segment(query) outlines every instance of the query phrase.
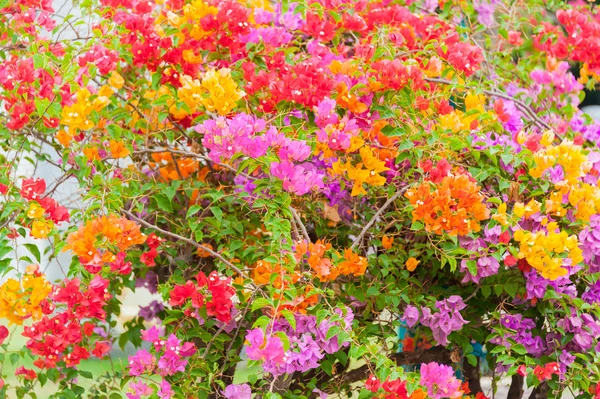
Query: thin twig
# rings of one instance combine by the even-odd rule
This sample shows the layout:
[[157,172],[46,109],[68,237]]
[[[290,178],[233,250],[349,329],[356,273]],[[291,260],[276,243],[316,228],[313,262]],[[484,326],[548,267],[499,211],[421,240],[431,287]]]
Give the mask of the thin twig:
[[[212,256],[218,259],[231,269],[240,275],[247,279],[251,279],[248,275],[232,263],[226,259],[220,254],[214,251],[208,247],[201,244],[193,240],[177,234],[170,232],[137,217],[130,212],[126,210],[122,210],[127,216],[133,219],[143,225],[147,227],[155,230],[163,234],[187,243],[208,253]],[[259,288],[252,283],[253,288]]]
[[398,190],[394,195],[387,200],[384,204],[375,214],[363,228],[359,235],[357,237],[352,244],[350,248],[353,249],[361,242],[367,232],[372,226],[380,215],[385,211],[389,205],[402,195],[408,186]]
[[289,208],[294,218],[300,227],[304,236],[305,240],[306,238],[307,243],[311,243],[311,240],[308,234],[307,230],[302,221],[299,215],[296,210],[292,207],[290,206]]
[[[491,90],[483,90],[483,93],[487,95],[504,99],[510,101],[514,102],[519,110],[523,112],[532,122],[542,129],[547,130],[552,130],[557,138],[560,140],[564,139],[550,127],[547,123],[537,116],[537,114],[526,103],[521,100],[511,96],[505,93],[500,92]],[[439,83],[449,85],[455,84],[456,82],[444,79],[438,78],[429,78],[425,77],[424,80],[434,83]],[[475,89],[468,85],[464,85],[465,88],[470,89]]]

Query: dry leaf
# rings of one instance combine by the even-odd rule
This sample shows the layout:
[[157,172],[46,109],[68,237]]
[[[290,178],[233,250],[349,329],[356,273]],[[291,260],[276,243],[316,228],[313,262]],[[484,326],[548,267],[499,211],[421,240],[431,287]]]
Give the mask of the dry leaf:
[[323,204],[323,213],[324,217],[336,224],[340,221],[341,221],[341,217],[339,215],[337,208],[337,206],[333,207],[329,206],[325,201]]

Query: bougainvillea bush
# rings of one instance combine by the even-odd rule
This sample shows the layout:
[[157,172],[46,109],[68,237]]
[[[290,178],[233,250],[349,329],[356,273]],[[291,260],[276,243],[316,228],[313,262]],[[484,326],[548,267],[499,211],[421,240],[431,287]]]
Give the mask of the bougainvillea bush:
[[[509,398],[520,398],[527,387],[535,398],[558,397],[566,390],[582,398],[600,398],[600,127],[577,107],[600,78],[600,14],[592,3],[531,0],[423,1],[318,0],[291,2],[216,0],[86,0],[55,9],[49,0],[0,0],[0,274],[0,325],[1,397],[34,397],[41,386],[55,398],[388,398],[486,398],[479,381],[484,369],[495,379],[510,378]],[[121,293],[143,288],[160,295],[120,329],[116,325],[129,298]],[[49,278],[46,261],[64,253],[73,256],[59,279]],[[76,188],[77,207],[55,194],[65,183]],[[83,360],[111,364],[103,374],[81,370]],[[61,171],[58,179],[41,179],[37,171],[50,166]],[[125,361],[115,358],[118,346],[127,350]]]

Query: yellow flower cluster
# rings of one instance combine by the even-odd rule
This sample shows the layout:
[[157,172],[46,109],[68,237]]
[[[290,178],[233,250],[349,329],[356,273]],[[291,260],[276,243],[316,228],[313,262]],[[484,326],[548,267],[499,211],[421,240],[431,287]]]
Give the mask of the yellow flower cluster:
[[185,42],[186,35],[196,40],[200,40],[210,35],[211,31],[206,31],[201,28],[200,20],[208,15],[216,16],[218,12],[218,8],[207,4],[201,0],[193,0],[192,2],[183,6],[183,14],[179,15],[171,11],[167,11],[166,15],[161,15],[156,21],[155,29],[158,35],[162,37],[166,36],[161,24],[166,20],[171,26],[180,30],[176,35],[179,40],[180,45]]
[[189,36],[196,40],[201,40],[212,33],[208,31],[205,31],[201,28],[199,23],[201,19],[208,15],[217,15],[218,11],[218,8],[209,5],[200,0],[195,0],[188,4],[184,5],[183,10],[183,16],[180,23],[187,23],[191,24],[191,28],[189,32]]
[[523,230],[515,231],[514,238],[520,245],[518,257],[525,260],[545,278],[552,280],[556,279],[567,274],[567,270],[562,267],[563,258],[555,255],[561,255],[566,254],[571,260],[571,265],[575,265],[583,261],[582,251],[579,247],[577,237],[574,235],[568,236],[566,232],[562,231],[557,233],[557,224],[553,222],[547,225],[548,233],[541,231],[534,233]]
[[95,125],[88,119],[92,111],[99,111],[109,104],[109,98],[113,93],[112,89],[108,86],[102,86],[93,100],[89,100],[92,96],[90,92],[86,89],[80,89],[76,94],[76,102],[72,105],[64,107],[61,114],[61,124],[69,127],[69,135],[74,135],[77,130],[87,130],[93,127]]
[[445,115],[439,115],[439,124],[442,128],[451,130],[455,133],[465,130],[472,130],[471,124],[478,119],[480,115],[486,112],[484,106],[486,100],[485,96],[468,93],[464,99],[466,112],[455,110]]
[[578,220],[589,221],[592,215],[600,213],[600,188],[586,183],[580,183],[579,185],[570,187],[568,198],[569,204],[576,208],[574,215]]
[[353,187],[351,195],[356,196],[360,194],[366,194],[363,184],[365,183],[372,186],[383,186],[387,179],[379,174],[389,169],[385,166],[385,162],[378,159],[375,155],[371,147],[365,146],[359,150],[362,162],[354,166],[347,160],[345,164],[338,161],[332,164],[332,170],[333,174],[338,175],[346,172],[349,179],[353,181]]
[[42,316],[41,302],[48,297],[52,290],[52,285],[47,281],[43,275],[36,275],[26,274],[21,281],[10,278],[5,283],[0,286],[0,318],[4,318],[8,319],[10,323],[22,324],[23,320],[31,317],[35,320],[39,320]]
[[576,209],[574,215],[578,220],[588,221],[593,214],[600,213],[600,188],[580,181],[591,169],[591,164],[588,160],[586,155],[582,153],[582,147],[569,141],[563,141],[559,146],[550,146],[534,154],[535,167],[530,170],[530,175],[535,178],[541,177],[546,170],[557,165],[561,167],[564,173],[564,180],[555,184],[557,191],[552,193],[546,203],[546,212],[551,215],[563,216],[567,213],[562,204],[563,196],[568,196],[568,203]]
[[51,231],[55,223],[42,217],[46,211],[40,204],[32,200],[26,213],[27,217],[34,220],[31,226],[31,235],[36,238],[45,238],[49,235]]
[[590,70],[588,64],[586,63],[585,62],[580,70],[580,77],[578,81],[582,84],[586,84],[589,80],[591,78],[595,80],[596,82],[600,81],[600,75],[599,75],[593,71]]
[[204,74],[201,81],[188,76],[182,76],[180,80],[183,86],[178,89],[178,96],[188,107],[191,113],[196,112],[200,105],[203,105],[207,111],[213,112],[217,112],[221,115],[227,115],[235,107],[238,100],[245,96],[245,92],[239,90],[236,82],[232,79],[230,69],[225,68],[218,70],[211,69]]
[[573,143],[572,141],[565,140],[561,144],[556,146],[552,145],[535,153],[534,156],[535,167],[530,170],[530,175],[535,178],[541,177],[546,170],[557,165],[561,166],[563,170],[565,178],[565,184],[570,185],[577,184],[578,180],[586,174],[591,169],[591,165],[588,161],[586,155],[582,153],[582,147]]

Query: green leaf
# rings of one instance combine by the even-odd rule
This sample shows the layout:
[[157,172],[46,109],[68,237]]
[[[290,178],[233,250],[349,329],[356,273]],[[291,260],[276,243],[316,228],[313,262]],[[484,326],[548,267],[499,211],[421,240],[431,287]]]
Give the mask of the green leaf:
[[219,207],[214,206],[210,208],[211,211],[215,217],[219,222],[222,222],[223,212]]
[[186,219],[189,218],[194,215],[202,209],[203,208],[199,205],[192,205],[188,210],[187,214],[186,215]]
[[335,325],[331,326],[333,327],[330,327],[326,335],[326,338],[324,339],[328,340],[336,336],[341,332],[341,328],[339,326]]
[[39,248],[34,244],[28,243],[24,244],[23,244],[28,250],[36,259],[39,264],[41,261],[41,256]]
[[481,289],[482,295],[486,298],[488,298],[491,294],[491,287],[489,286],[482,286]]
[[477,357],[472,354],[467,354],[466,357],[469,363],[470,364],[475,367],[477,366]]
[[156,201],[159,208],[164,211],[169,213],[173,213],[173,209],[171,200],[169,200],[169,198],[163,194],[158,194],[154,197]]
[[447,257],[449,265],[450,263],[450,268],[451,272],[454,272],[457,268],[457,262],[456,258],[452,257]]
[[285,318],[288,322],[294,331],[296,330],[296,320],[294,315],[290,310],[284,309],[286,310],[282,310],[281,313]]
[[477,274],[478,269],[477,268],[477,262],[474,260],[469,260],[465,263],[467,263],[467,267],[470,273],[474,276],[478,275]]
[[523,345],[519,344],[512,345],[510,349],[520,355],[524,355],[527,354],[527,350],[526,349]]
[[45,57],[39,53],[37,53],[33,55],[34,68],[36,69],[40,69],[44,68],[45,64]]
[[518,290],[518,286],[515,284],[506,284],[504,288],[506,293],[510,295],[510,296],[514,298],[516,295]]
[[253,312],[264,307],[272,305],[271,301],[270,301],[265,298],[258,298],[254,300],[252,304],[251,311]]

